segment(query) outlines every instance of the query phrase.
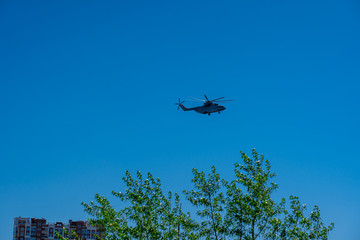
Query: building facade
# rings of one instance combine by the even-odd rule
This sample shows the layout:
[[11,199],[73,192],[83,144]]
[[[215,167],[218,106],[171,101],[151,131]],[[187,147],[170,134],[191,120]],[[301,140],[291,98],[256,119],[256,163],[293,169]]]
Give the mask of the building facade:
[[14,218],[13,240],[53,240],[58,239],[54,233],[57,232],[63,236],[64,234],[64,228],[69,232],[75,231],[83,240],[91,240],[96,239],[95,236],[101,237],[101,233],[99,232],[98,228],[92,226],[86,221],[74,221],[70,220],[66,224],[62,222],[51,223],[47,223],[46,219],[27,218],[18,217]]

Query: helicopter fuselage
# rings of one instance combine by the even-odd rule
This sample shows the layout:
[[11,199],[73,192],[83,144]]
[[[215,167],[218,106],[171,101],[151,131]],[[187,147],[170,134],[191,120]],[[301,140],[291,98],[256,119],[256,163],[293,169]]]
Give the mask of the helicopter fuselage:
[[218,104],[218,102],[223,102],[234,101],[232,100],[223,100],[224,97],[217,98],[212,100],[209,100],[207,96],[205,94],[204,96],[206,100],[199,99],[195,98],[194,99],[205,103],[201,106],[191,108],[187,108],[182,104],[186,101],[181,101],[179,97],[179,102],[174,104],[178,106],[178,110],[179,110],[180,106],[183,111],[192,111],[192,110],[201,114],[206,114],[211,115],[209,114],[217,112],[219,113],[227,108]]
[[202,106],[190,108],[187,108],[181,104],[180,107],[185,111],[190,111],[192,110],[201,114],[209,114],[217,112],[220,112],[226,109],[225,107],[217,104],[209,104]]

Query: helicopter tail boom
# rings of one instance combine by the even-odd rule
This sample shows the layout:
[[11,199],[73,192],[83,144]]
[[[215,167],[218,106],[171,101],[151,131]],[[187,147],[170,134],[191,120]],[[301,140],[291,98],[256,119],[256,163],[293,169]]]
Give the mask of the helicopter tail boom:
[[180,103],[179,105],[182,109],[183,111],[187,111],[192,110],[185,107],[185,106]]

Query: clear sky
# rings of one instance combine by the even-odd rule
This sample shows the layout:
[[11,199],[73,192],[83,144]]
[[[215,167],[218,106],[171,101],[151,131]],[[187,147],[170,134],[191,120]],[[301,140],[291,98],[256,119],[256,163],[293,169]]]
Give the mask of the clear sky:
[[[13,220],[15,216],[45,218],[52,222],[83,219],[87,218],[80,203],[92,201],[95,192],[109,197],[111,190],[122,191],[121,178],[127,170],[149,172],[162,179],[165,190],[181,191],[191,187],[191,167],[207,171],[214,164],[224,178],[230,179],[233,173],[233,164],[240,160],[240,150],[250,153],[254,147],[270,161],[280,187],[275,194],[280,197],[294,194],[310,206],[318,204],[326,223],[335,222],[336,226],[329,240],[360,239],[359,221],[360,207],[359,107],[360,99],[360,5],[356,0],[299,1],[26,1],[1,0],[0,5],[0,158],[2,166],[0,172],[0,239],[12,239]],[[175,110],[178,97],[186,99],[190,96],[201,98],[204,93],[213,98],[224,96],[235,101],[227,104],[224,112],[210,116]],[[184,106],[196,106],[194,102],[185,101]]]

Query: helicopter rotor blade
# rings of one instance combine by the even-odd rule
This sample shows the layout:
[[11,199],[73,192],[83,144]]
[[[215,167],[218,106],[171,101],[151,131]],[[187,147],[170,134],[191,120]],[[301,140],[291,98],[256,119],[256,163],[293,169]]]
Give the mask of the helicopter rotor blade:
[[178,106],[177,110],[179,110],[180,104],[180,97],[178,100],[178,103],[175,103],[173,104]]
[[236,101],[234,100],[222,100],[218,101],[212,101],[215,102],[225,102]]
[[208,96],[204,95],[207,101],[211,101],[206,97]]
[[179,97],[178,101],[179,102],[174,104],[178,106],[177,110],[179,110],[181,103],[182,105],[185,101],[186,100],[181,101]]
[[[189,97],[197,101],[206,102],[206,100],[201,99],[193,97]],[[193,101],[193,100],[192,99],[192,101]]]
[[216,99],[211,100],[211,102],[218,101],[216,100],[222,99],[225,97],[221,97]]

